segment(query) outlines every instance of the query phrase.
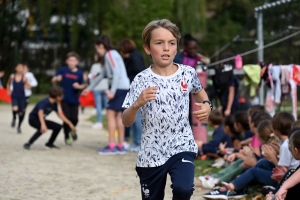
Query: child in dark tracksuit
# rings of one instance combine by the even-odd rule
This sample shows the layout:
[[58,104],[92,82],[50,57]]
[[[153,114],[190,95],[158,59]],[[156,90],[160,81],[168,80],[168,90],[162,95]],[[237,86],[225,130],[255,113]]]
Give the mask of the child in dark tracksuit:
[[[77,66],[79,62],[79,57],[77,53],[71,52],[67,54],[67,58],[66,60],[67,66],[60,68],[56,74],[56,76],[52,78],[52,83],[60,82],[60,86],[64,89],[64,96],[62,102],[61,101],[62,110],[65,116],[71,121],[74,126],[76,126],[78,122],[78,118],[79,96],[79,91],[85,88],[87,86],[84,82],[83,74],[82,70],[78,69]],[[65,137],[65,142],[67,145],[71,145],[72,141],[69,137],[70,133],[73,140],[77,140],[77,134],[73,131],[70,130],[69,124],[64,123],[63,126]]]
[[55,111],[59,117],[63,120],[64,123],[68,124],[71,130],[75,130],[75,128],[71,122],[60,112],[59,113],[57,104],[62,100],[63,96],[63,89],[60,87],[56,86],[52,86],[49,91],[49,97],[46,98],[37,103],[37,104],[34,108],[29,115],[29,124],[33,127],[37,129],[36,133],[31,137],[28,143],[24,144],[24,148],[28,150],[30,149],[30,147],[34,142],[37,139],[44,133],[49,129],[53,130],[53,132],[49,140],[45,145],[48,148],[53,148],[58,149],[58,147],[57,147],[53,144],[55,140],[61,129],[61,125],[52,121],[48,120],[44,118],[51,113],[53,111]]
[[221,112],[217,110],[213,110],[210,115],[208,119],[208,125],[214,128],[214,131],[212,137],[213,137],[212,140],[207,143],[203,144],[203,142],[199,140],[196,141],[196,142],[198,146],[199,154],[217,154],[218,152],[220,143],[226,143],[226,148],[232,147],[232,144],[230,136],[225,133],[224,130],[222,123],[223,123],[223,119],[222,114]]

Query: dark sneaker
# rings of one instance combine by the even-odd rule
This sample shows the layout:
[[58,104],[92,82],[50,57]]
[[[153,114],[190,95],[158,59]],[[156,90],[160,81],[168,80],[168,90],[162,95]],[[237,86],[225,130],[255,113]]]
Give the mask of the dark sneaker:
[[204,194],[203,197],[207,199],[220,199],[224,200],[233,199],[239,199],[244,197],[247,195],[240,193],[238,193],[234,191],[228,190],[222,191],[219,189],[215,190],[214,190],[211,192]]
[[11,125],[12,128],[16,127],[15,126],[15,121],[17,120],[13,119]]
[[65,144],[71,146],[72,144],[72,140],[70,138],[66,138],[68,139],[65,139]]
[[47,148],[54,149],[58,149],[60,148],[54,145],[55,144],[50,144],[46,143],[45,146]]
[[118,149],[116,147],[112,148],[111,148],[108,146],[107,146],[103,149],[98,150],[98,154],[103,155],[114,155],[119,154]]
[[20,126],[18,129],[17,127],[17,133],[20,134],[22,133]]
[[76,141],[78,137],[77,136],[76,132],[75,131],[71,131],[70,134],[73,140]]
[[23,148],[27,150],[30,150],[30,145],[31,144],[27,143],[23,145]]
[[127,151],[124,146],[121,148],[117,147],[117,154],[122,154],[120,155],[126,154]]

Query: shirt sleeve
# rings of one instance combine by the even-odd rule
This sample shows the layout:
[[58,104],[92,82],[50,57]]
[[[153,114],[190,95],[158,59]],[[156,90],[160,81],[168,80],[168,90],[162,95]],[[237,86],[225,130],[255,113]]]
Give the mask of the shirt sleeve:
[[31,87],[35,87],[39,84],[38,83],[34,75],[32,74],[34,73],[29,73],[29,76],[27,76],[29,82]]
[[93,90],[104,77],[105,72],[106,74],[106,70],[104,67],[103,69],[99,75],[94,79],[92,80],[90,85],[89,85],[87,89],[89,90]]
[[43,110],[43,112],[46,106],[44,102],[45,101],[38,103],[37,108],[37,112],[39,112],[39,110]]
[[121,56],[116,53],[118,52],[111,51],[109,52],[108,52],[106,56],[108,56],[106,60],[110,62],[107,62],[109,68],[111,69],[112,73],[112,79],[110,91],[111,93],[115,94],[118,86],[119,81],[120,81],[122,74],[121,75],[122,71],[119,69],[122,67],[126,68],[123,60]]
[[197,74],[197,73],[194,68],[192,71],[192,77],[191,84],[192,86],[191,93],[196,94],[201,90],[203,89],[202,85],[199,80]]
[[130,89],[127,94],[124,100],[122,107],[123,108],[127,109],[128,108],[132,106],[135,101],[136,101],[139,96],[141,92],[141,88],[139,87],[137,83],[139,82],[139,78],[137,77],[136,77],[131,84]]
[[251,146],[254,148],[260,148],[261,143],[260,142],[257,135],[255,135],[252,137]]
[[84,82],[83,73],[81,70],[79,77],[78,78],[78,82],[79,84],[83,84]]
[[280,151],[280,155],[278,164],[279,166],[283,166],[290,167],[291,164],[293,159],[292,154],[290,152],[288,148],[288,143],[286,142],[279,148],[281,148]]

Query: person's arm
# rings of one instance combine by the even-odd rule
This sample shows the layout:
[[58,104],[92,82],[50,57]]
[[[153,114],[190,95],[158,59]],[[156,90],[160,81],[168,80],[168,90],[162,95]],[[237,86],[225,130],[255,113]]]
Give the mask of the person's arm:
[[8,95],[11,95],[12,90],[11,92],[11,86],[10,88],[11,84],[12,80],[13,80],[14,76],[15,75],[11,74],[7,83],[6,87]]
[[84,74],[83,73],[79,76],[78,81],[79,82],[75,82],[73,85],[74,88],[80,90],[82,90],[86,88],[87,86],[88,85],[84,83],[84,76],[83,78]]
[[241,141],[240,144],[242,146],[248,145],[252,142],[252,138],[248,138],[248,139]]
[[231,111],[231,109],[234,98],[235,89],[233,85],[229,86],[229,92],[227,104],[226,109],[224,113],[225,117],[226,116],[230,115]]
[[75,129],[75,127],[70,120],[68,120],[62,112],[56,112],[57,116],[61,119],[62,119],[64,123],[68,124],[68,125],[73,132]]
[[296,172],[285,181],[279,190],[276,194],[276,196],[279,195],[277,196],[282,196],[282,194],[286,193],[288,189],[289,189],[300,183],[300,178],[299,180],[300,174],[300,170],[297,170]]
[[29,82],[31,87],[35,87],[38,86],[38,83],[34,75],[32,74],[34,73],[30,73],[29,78],[28,76]]
[[121,56],[116,54],[118,53],[113,51],[108,53],[111,53],[111,58],[109,55],[109,62],[107,62],[108,66],[112,72],[112,78],[111,87],[109,91],[109,93],[113,96],[116,92],[121,77],[121,75],[122,77],[120,68],[123,66],[125,68],[124,62]]
[[52,78],[51,83],[54,84],[61,81],[62,79],[63,71],[62,70],[64,69],[60,68],[62,69],[59,69],[54,77]]
[[47,128],[44,117],[44,112],[41,108],[38,112],[38,116],[41,126],[41,130],[40,128],[41,133],[45,133],[47,130]]
[[195,104],[201,109],[198,110],[193,112],[193,113],[197,119],[201,121],[205,121],[207,120],[209,115],[211,111],[210,105],[207,103],[202,103],[203,101],[208,100],[208,98],[207,94],[204,89],[202,89],[197,93],[193,95],[193,96],[198,103]]
[[31,86],[27,77],[24,77],[24,82],[25,86],[24,84],[25,89],[30,89],[31,87]]
[[83,94],[87,94],[89,91],[93,90],[104,77],[104,75],[106,72],[105,68],[103,68],[102,72],[94,79],[92,80],[90,84],[83,92]]

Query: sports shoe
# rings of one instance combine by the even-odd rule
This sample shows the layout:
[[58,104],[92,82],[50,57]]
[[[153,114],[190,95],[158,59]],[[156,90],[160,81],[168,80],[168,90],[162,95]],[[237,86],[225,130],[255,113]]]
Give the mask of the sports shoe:
[[30,145],[31,144],[27,143],[23,145],[23,148],[27,150],[30,150]]
[[233,199],[238,199],[242,198],[246,196],[245,194],[234,192],[236,191],[228,190],[222,191],[219,189],[217,189],[203,195],[204,198],[209,199],[220,199],[224,200]]
[[128,150],[130,146],[130,144],[128,142],[124,141],[123,144],[125,149]]
[[274,193],[276,189],[275,187],[271,186],[264,186],[261,191],[261,193],[265,196],[271,192],[274,194]]
[[217,159],[219,160],[215,160],[217,161],[210,166],[212,167],[220,167],[224,166],[225,162],[225,160],[223,159]]
[[207,175],[208,176],[200,176],[198,177],[201,182],[201,186],[206,189],[213,189],[218,183],[219,185],[219,179],[215,178],[211,176]]
[[125,149],[124,144],[122,148],[121,148],[117,146],[117,154],[122,154],[120,155],[126,154],[127,150]]
[[111,148],[108,146],[107,145],[104,149],[98,150],[98,154],[103,155],[114,155],[119,154],[117,147]]
[[20,134],[22,133],[21,128],[19,126],[17,129],[17,133]]
[[103,128],[103,124],[100,122],[96,122],[98,123],[93,124],[92,128],[95,129],[102,129]]
[[75,141],[76,141],[78,137],[77,136],[76,132],[74,131],[70,131],[70,134],[74,142]]
[[58,149],[60,148],[54,145],[55,144],[50,144],[46,143],[45,146],[46,148],[53,149]]
[[72,140],[70,138],[66,138],[68,139],[65,139],[65,144],[71,146],[72,144]]
[[134,143],[132,144],[131,144],[128,150],[132,152],[138,152],[140,149],[140,145],[138,145]]
[[12,128],[16,127],[15,126],[15,121],[17,120],[13,119],[11,125]]

